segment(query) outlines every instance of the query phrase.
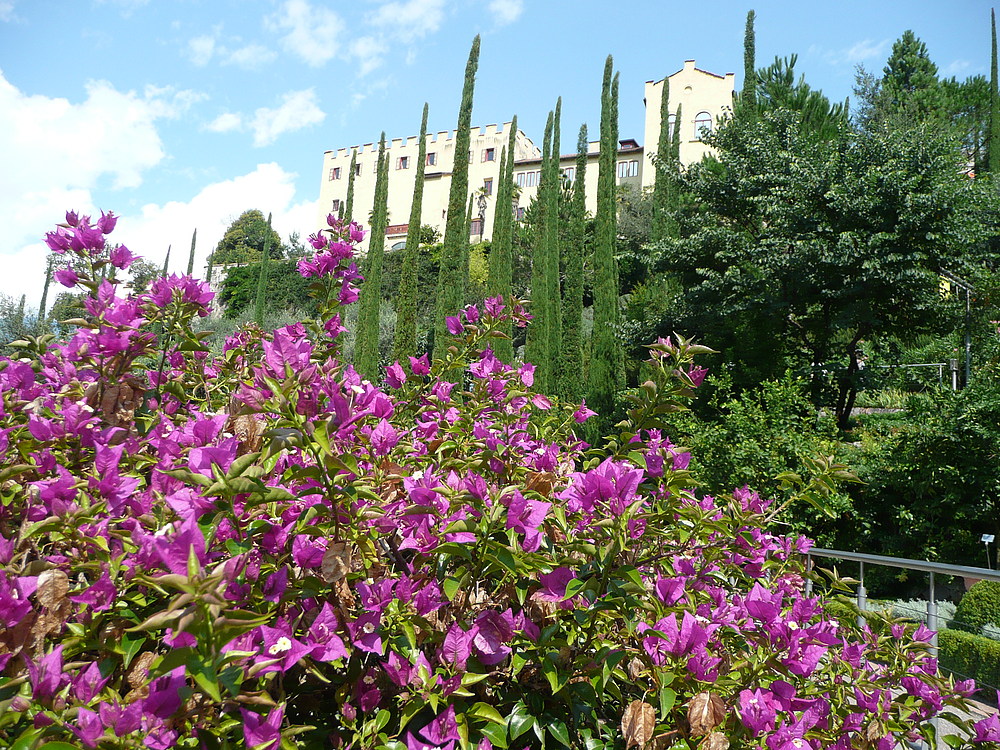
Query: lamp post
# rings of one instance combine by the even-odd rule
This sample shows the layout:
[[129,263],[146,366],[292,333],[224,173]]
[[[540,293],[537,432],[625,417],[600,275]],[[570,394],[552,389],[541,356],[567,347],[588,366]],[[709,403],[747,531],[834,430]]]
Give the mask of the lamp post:
[[964,338],[965,360],[965,386],[968,385],[971,379],[971,335],[970,328],[971,306],[971,293],[975,288],[968,282],[945,270],[941,270],[940,274],[953,285],[965,291],[966,295],[965,316],[964,324],[965,332]]

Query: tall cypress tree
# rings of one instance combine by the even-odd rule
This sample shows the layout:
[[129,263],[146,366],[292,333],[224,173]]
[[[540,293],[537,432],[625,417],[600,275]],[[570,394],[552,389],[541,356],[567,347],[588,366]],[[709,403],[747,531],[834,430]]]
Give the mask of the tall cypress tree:
[[675,119],[675,125],[672,142],[672,157],[675,164],[679,169],[680,159],[681,131],[682,123],[682,105],[678,103]]
[[429,105],[425,102],[419,136],[417,166],[404,254],[396,303],[396,324],[394,332],[393,359],[398,362],[406,362],[408,356],[416,354],[417,336],[417,315],[416,308],[417,286],[417,269],[419,257],[420,234],[426,154],[426,134]]
[[755,10],[750,10],[747,15],[744,42],[744,76],[743,85],[740,95],[740,112],[753,119],[757,116],[757,76],[755,58],[755,32],[754,28],[755,16]]
[[377,383],[379,358],[379,310],[381,299],[381,280],[387,222],[388,172],[388,158],[385,152],[385,134],[383,131],[380,140],[376,172],[376,181],[369,247],[364,266],[364,279],[359,296],[358,326],[355,346],[354,365],[360,376]]
[[197,229],[195,228],[193,232],[187,268],[187,276],[193,276],[194,270],[194,264],[196,244]]
[[542,392],[550,390],[551,357],[548,349],[550,338],[549,328],[551,324],[548,281],[549,266],[548,259],[548,235],[547,228],[549,172],[553,123],[553,114],[550,110],[546,123],[543,139],[540,182],[533,206],[534,217],[537,222],[534,233],[531,278],[530,311],[533,317],[527,329],[526,338],[525,360],[535,365],[535,383]]
[[477,34],[473,42],[467,64],[455,139],[454,162],[451,181],[446,226],[440,263],[435,320],[435,349],[438,354],[444,351],[448,335],[445,320],[448,316],[457,315],[461,304],[461,284],[460,263],[463,245],[468,243],[465,211],[469,185],[468,170],[468,159],[471,137],[471,122],[475,81],[480,47],[480,38]]
[[214,253],[210,253],[208,257],[206,277],[206,282],[210,283],[212,280],[214,261]]
[[269,212],[267,222],[267,230],[265,233],[263,249],[258,276],[258,284],[255,301],[255,321],[259,326],[263,326],[264,308],[264,302],[268,278],[269,264],[269,255],[271,239],[271,228],[272,216]]
[[990,123],[989,134],[988,167],[990,172],[1000,172],[1000,93],[998,93],[998,62],[995,11],[991,8],[991,39],[992,43],[991,58],[990,105]]
[[613,409],[615,394],[624,384],[624,366],[622,350],[617,335],[618,315],[618,276],[614,255],[616,235],[616,185],[617,137],[617,75],[613,75],[613,58],[609,55],[606,62],[602,92],[601,136],[593,262],[594,278],[594,324],[592,353],[589,377],[589,404],[606,417]]
[[355,148],[352,152],[352,157],[349,168],[348,187],[345,205],[342,204],[343,211],[342,216],[343,220],[348,223],[352,221],[353,217],[353,210],[355,183],[357,160],[357,151]]
[[54,255],[50,253],[47,258],[46,265],[46,272],[42,295],[39,307],[39,320],[44,320],[49,289],[53,277],[54,259]]
[[464,305],[468,293],[469,281],[470,262],[473,212],[475,195],[470,193],[468,202],[465,225],[466,229],[464,235],[466,239],[462,247],[459,262],[459,280],[460,286],[459,307]]
[[558,386],[558,376],[562,336],[560,278],[561,249],[560,245],[559,206],[562,183],[560,164],[560,140],[561,96],[557,100],[553,116],[552,140],[550,148],[549,176],[546,194],[545,226],[546,242],[546,261],[545,284],[549,323],[546,351],[548,374],[548,388],[550,392],[555,392]]
[[165,257],[162,269],[162,276],[167,277],[170,256],[172,245],[168,245],[168,249]]
[[[517,119],[516,114],[512,119],[507,145],[501,153],[501,171],[494,214],[494,227],[489,262],[487,288],[489,297],[501,296],[505,305],[509,305],[513,297],[512,285],[513,267],[513,214],[512,210],[513,184]],[[508,321],[500,330],[507,338],[496,340],[493,345],[496,356],[508,364],[513,361],[512,325]]]
[[573,187],[564,259],[565,280],[563,285],[562,306],[562,337],[559,394],[562,398],[575,401],[583,397],[583,346],[582,329],[584,254],[586,211],[586,198],[585,189],[588,143],[587,127],[584,123],[579,130],[575,179]]
[[[673,180],[672,175],[673,164],[672,151],[672,134],[669,127],[669,80],[665,76],[661,91],[661,102],[659,111],[660,129],[655,157],[655,178],[652,202],[651,240],[655,242],[663,239],[671,234],[670,219]],[[677,125],[675,120],[675,130]]]

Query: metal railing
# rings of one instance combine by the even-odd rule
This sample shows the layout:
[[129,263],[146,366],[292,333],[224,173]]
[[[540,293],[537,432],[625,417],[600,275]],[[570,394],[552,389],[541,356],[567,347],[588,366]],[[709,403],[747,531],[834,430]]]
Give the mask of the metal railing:
[[[813,548],[806,556],[808,570],[812,570],[814,557],[854,561],[859,563],[859,574],[856,595],[857,606],[860,612],[858,619],[859,627],[865,623],[863,614],[867,608],[867,591],[864,585],[865,565],[874,565],[920,571],[929,573],[929,594],[927,608],[927,626],[932,632],[930,655],[936,659],[938,655],[938,626],[937,601],[935,595],[935,575],[942,575],[983,580],[1000,581],[1000,570],[996,570],[877,555],[819,548]],[[937,738],[939,729],[939,721],[937,715],[931,719]],[[806,578],[806,595],[812,594],[812,579]]]

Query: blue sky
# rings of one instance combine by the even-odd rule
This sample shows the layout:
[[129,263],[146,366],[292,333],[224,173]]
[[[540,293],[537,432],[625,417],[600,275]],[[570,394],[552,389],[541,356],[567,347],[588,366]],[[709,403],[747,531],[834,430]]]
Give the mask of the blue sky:
[[[198,228],[200,266],[231,220],[248,207],[272,213],[281,235],[315,230],[323,151],[375,140],[383,128],[390,138],[416,134],[423,101],[430,102],[430,131],[454,128],[465,60],[474,34],[483,34],[473,122],[480,125],[507,120],[516,112],[522,130],[539,141],[547,111],[563,96],[563,151],[572,151],[582,121],[596,131],[601,73],[606,55],[611,53],[621,74],[620,136],[642,140],[643,83],[679,70],[685,58],[714,73],[735,72],[741,86],[743,29],[749,3],[636,0],[622,4],[588,0],[39,0],[0,0],[0,294],[40,298],[45,250],[40,240],[69,207],[88,213],[111,209],[122,216],[115,238],[157,263],[173,244],[172,269],[183,267],[193,228]],[[809,83],[837,100],[850,96],[857,64],[880,72],[896,38],[910,28],[924,41],[943,76],[989,75],[989,3],[965,1],[756,2],[758,66],[794,52]]]

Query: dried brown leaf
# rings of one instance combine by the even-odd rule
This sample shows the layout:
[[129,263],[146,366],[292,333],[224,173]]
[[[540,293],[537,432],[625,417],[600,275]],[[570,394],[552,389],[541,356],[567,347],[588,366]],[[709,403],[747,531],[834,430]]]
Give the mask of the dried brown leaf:
[[551,494],[555,478],[555,475],[551,472],[529,472],[526,483],[526,489],[536,492],[540,495],[547,497]]
[[726,708],[722,699],[716,694],[707,691],[694,695],[689,705],[687,716],[691,736],[695,737],[708,735],[725,720]]
[[127,678],[128,683],[132,688],[136,689],[145,684],[148,680],[148,676],[149,668],[157,656],[154,652],[148,651],[139,655],[133,662]]
[[700,745],[700,750],[728,750],[730,743],[729,739],[721,732],[714,731],[710,733]]
[[350,546],[344,542],[330,542],[323,556],[321,566],[321,577],[330,584],[345,579],[351,569],[352,563],[352,556]]
[[69,589],[69,583],[67,575],[63,571],[56,569],[49,569],[44,571],[39,575],[37,587],[37,598],[39,603],[46,608],[53,609],[57,608],[65,599]]
[[639,700],[633,700],[626,709],[622,718],[621,729],[626,741],[626,749],[634,745],[641,749],[651,740],[656,721],[655,710],[651,705]]
[[645,664],[637,657],[633,657],[628,664],[627,669],[630,679],[635,680],[645,671]]

